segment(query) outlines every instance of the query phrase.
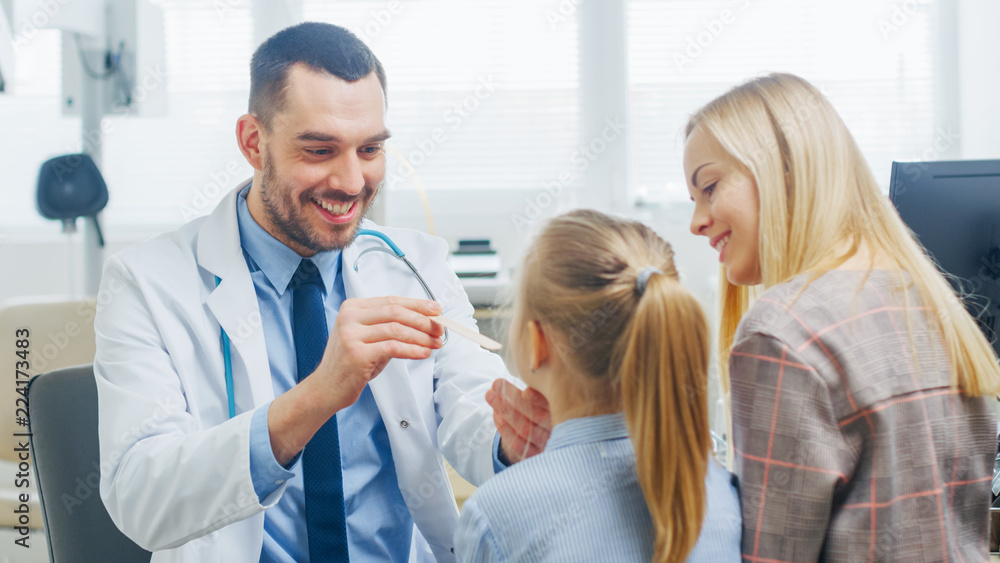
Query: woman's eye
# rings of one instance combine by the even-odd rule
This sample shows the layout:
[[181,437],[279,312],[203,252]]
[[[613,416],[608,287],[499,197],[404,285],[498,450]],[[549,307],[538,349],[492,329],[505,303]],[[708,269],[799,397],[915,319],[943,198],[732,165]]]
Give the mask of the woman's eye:
[[707,196],[711,196],[715,189],[717,185],[717,183],[713,183],[703,188],[702,192]]

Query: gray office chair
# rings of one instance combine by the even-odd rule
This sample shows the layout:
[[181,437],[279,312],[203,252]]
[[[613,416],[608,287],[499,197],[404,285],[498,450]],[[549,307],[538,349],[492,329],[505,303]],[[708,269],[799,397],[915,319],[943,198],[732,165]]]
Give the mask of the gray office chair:
[[37,376],[30,383],[28,393],[30,408],[31,451],[42,508],[51,563],[150,563],[151,553],[142,549],[123,534],[112,521],[100,497],[99,488],[100,473],[97,390],[92,364],[56,370]]

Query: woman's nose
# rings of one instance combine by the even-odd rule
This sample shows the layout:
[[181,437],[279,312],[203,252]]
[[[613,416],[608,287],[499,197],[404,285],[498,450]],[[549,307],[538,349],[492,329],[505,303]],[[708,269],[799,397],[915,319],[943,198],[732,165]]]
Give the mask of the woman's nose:
[[690,230],[693,235],[703,235],[705,230],[706,230],[711,226],[712,222],[710,215],[702,205],[696,205],[695,209],[693,213],[690,225]]

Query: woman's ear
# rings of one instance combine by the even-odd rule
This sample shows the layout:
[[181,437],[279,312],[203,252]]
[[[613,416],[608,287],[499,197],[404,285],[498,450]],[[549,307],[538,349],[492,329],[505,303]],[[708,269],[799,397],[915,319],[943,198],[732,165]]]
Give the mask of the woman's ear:
[[261,141],[262,126],[256,117],[251,114],[245,114],[238,119],[236,126],[236,133],[239,147],[248,162],[255,170],[262,170]]
[[535,371],[548,362],[550,355],[550,343],[542,327],[538,321],[530,321],[528,325],[530,336],[531,353],[530,358],[530,365],[531,371]]

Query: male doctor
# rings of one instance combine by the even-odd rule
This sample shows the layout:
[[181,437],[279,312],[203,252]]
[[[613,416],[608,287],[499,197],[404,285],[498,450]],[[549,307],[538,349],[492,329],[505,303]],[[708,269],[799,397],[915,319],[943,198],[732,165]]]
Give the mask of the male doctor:
[[[508,376],[501,359],[454,334],[445,340],[443,329],[427,317],[442,314],[474,328],[473,310],[456,276],[446,265],[447,245],[441,240],[409,230],[379,227],[362,218],[385,175],[385,76],[381,64],[363,43],[343,28],[309,22],[281,31],[258,48],[251,62],[250,113],[239,118],[236,129],[240,149],[255,171],[252,181],[233,190],[212,213],[174,232],[131,247],[107,260],[100,294],[107,297],[95,318],[102,468],[101,495],[115,524],[159,562],[450,561],[457,513],[443,458],[476,485],[511,462],[541,450],[547,435],[545,404],[501,381],[490,395],[498,408],[496,417],[484,398],[494,381]],[[415,265],[438,300],[431,301],[411,271],[391,254],[364,251],[386,244],[371,235],[356,238],[359,228],[376,229],[389,236]]]

